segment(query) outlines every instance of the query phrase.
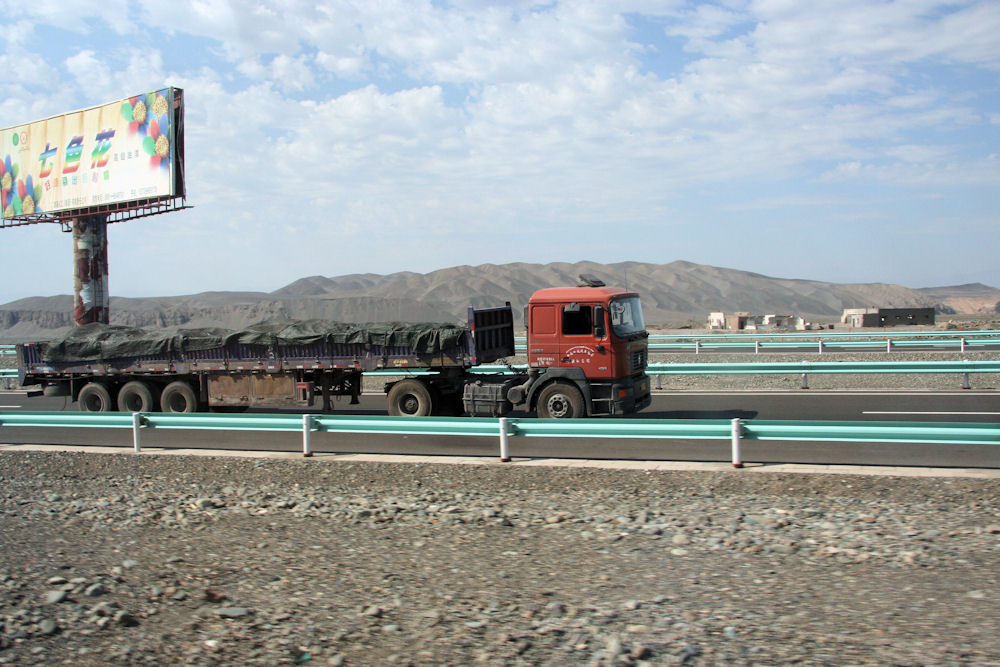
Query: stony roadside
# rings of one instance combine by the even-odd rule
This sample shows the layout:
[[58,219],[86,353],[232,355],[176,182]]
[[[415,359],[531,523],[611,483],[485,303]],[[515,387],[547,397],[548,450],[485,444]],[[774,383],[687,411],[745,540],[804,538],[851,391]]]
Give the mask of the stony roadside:
[[0,453],[0,665],[471,665],[1000,665],[1000,480],[644,471],[471,465],[348,463],[331,459],[291,460],[52,452]]

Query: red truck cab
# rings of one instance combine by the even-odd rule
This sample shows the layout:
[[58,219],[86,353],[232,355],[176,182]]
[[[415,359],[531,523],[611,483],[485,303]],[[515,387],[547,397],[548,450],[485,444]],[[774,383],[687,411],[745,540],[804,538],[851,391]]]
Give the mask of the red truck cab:
[[[542,416],[576,416],[631,413],[647,407],[651,399],[649,378],[645,371],[648,360],[648,338],[638,294],[621,288],[607,286],[598,280],[588,279],[583,286],[541,289],[530,298],[525,312],[529,369],[539,373],[538,380],[533,384],[531,402]],[[561,390],[544,388],[555,384],[560,385]]]

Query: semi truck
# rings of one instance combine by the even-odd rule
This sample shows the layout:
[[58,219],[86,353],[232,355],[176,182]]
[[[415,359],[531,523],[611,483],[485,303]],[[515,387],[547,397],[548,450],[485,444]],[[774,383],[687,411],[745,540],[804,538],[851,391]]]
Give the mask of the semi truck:
[[[540,289],[531,296],[523,311],[527,334],[527,365],[516,369],[506,361],[515,354],[514,313],[510,303],[495,308],[468,308],[466,325],[395,324],[359,325],[314,320],[264,323],[237,331],[214,329],[180,329],[154,332],[95,324],[79,327],[61,339],[16,346],[21,386],[40,386],[39,394],[69,397],[83,411],[169,412],[240,411],[250,408],[321,404],[323,411],[332,410],[332,398],[345,397],[358,404],[365,372],[394,373],[384,386],[390,416],[468,415],[473,416],[503,416],[517,409],[546,418],[571,418],[634,413],[650,405],[647,333],[638,294],[588,277],[578,286]],[[483,369],[484,365],[500,362],[508,368]]]

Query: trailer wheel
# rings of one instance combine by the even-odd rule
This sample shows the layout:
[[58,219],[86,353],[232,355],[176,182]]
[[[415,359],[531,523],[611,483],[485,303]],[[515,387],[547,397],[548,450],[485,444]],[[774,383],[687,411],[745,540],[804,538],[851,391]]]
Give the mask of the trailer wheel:
[[160,404],[162,412],[175,413],[191,413],[197,410],[198,402],[196,393],[188,383],[183,381],[175,381],[168,385],[161,394]]
[[158,402],[154,393],[154,388],[142,381],[130,381],[120,389],[117,402],[118,410],[124,412],[148,412],[155,411],[158,407]]
[[391,416],[427,416],[433,413],[433,404],[430,390],[422,383],[416,380],[408,379],[399,382],[393,385],[388,394],[388,411]]
[[572,385],[562,382],[554,382],[541,390],[537,402],[537,413],[540,418],[576,418],[585,416],[583,396],[577,388]]
[[103,384],[95,382],[91,382],[84,386],[79,393],[78,398],[79,410],[85,412],[108,412],[113,410],[113,403],[109,389]]

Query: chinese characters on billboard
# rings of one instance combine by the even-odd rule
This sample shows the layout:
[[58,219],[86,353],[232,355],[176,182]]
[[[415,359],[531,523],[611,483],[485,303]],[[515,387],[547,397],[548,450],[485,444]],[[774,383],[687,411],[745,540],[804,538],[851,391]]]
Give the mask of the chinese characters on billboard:
[[0,194],[3,220],[131,202],[183,196],[182,143],[182,91],[174,87],[159,90],[96,107],[18,126],[0,130]]

